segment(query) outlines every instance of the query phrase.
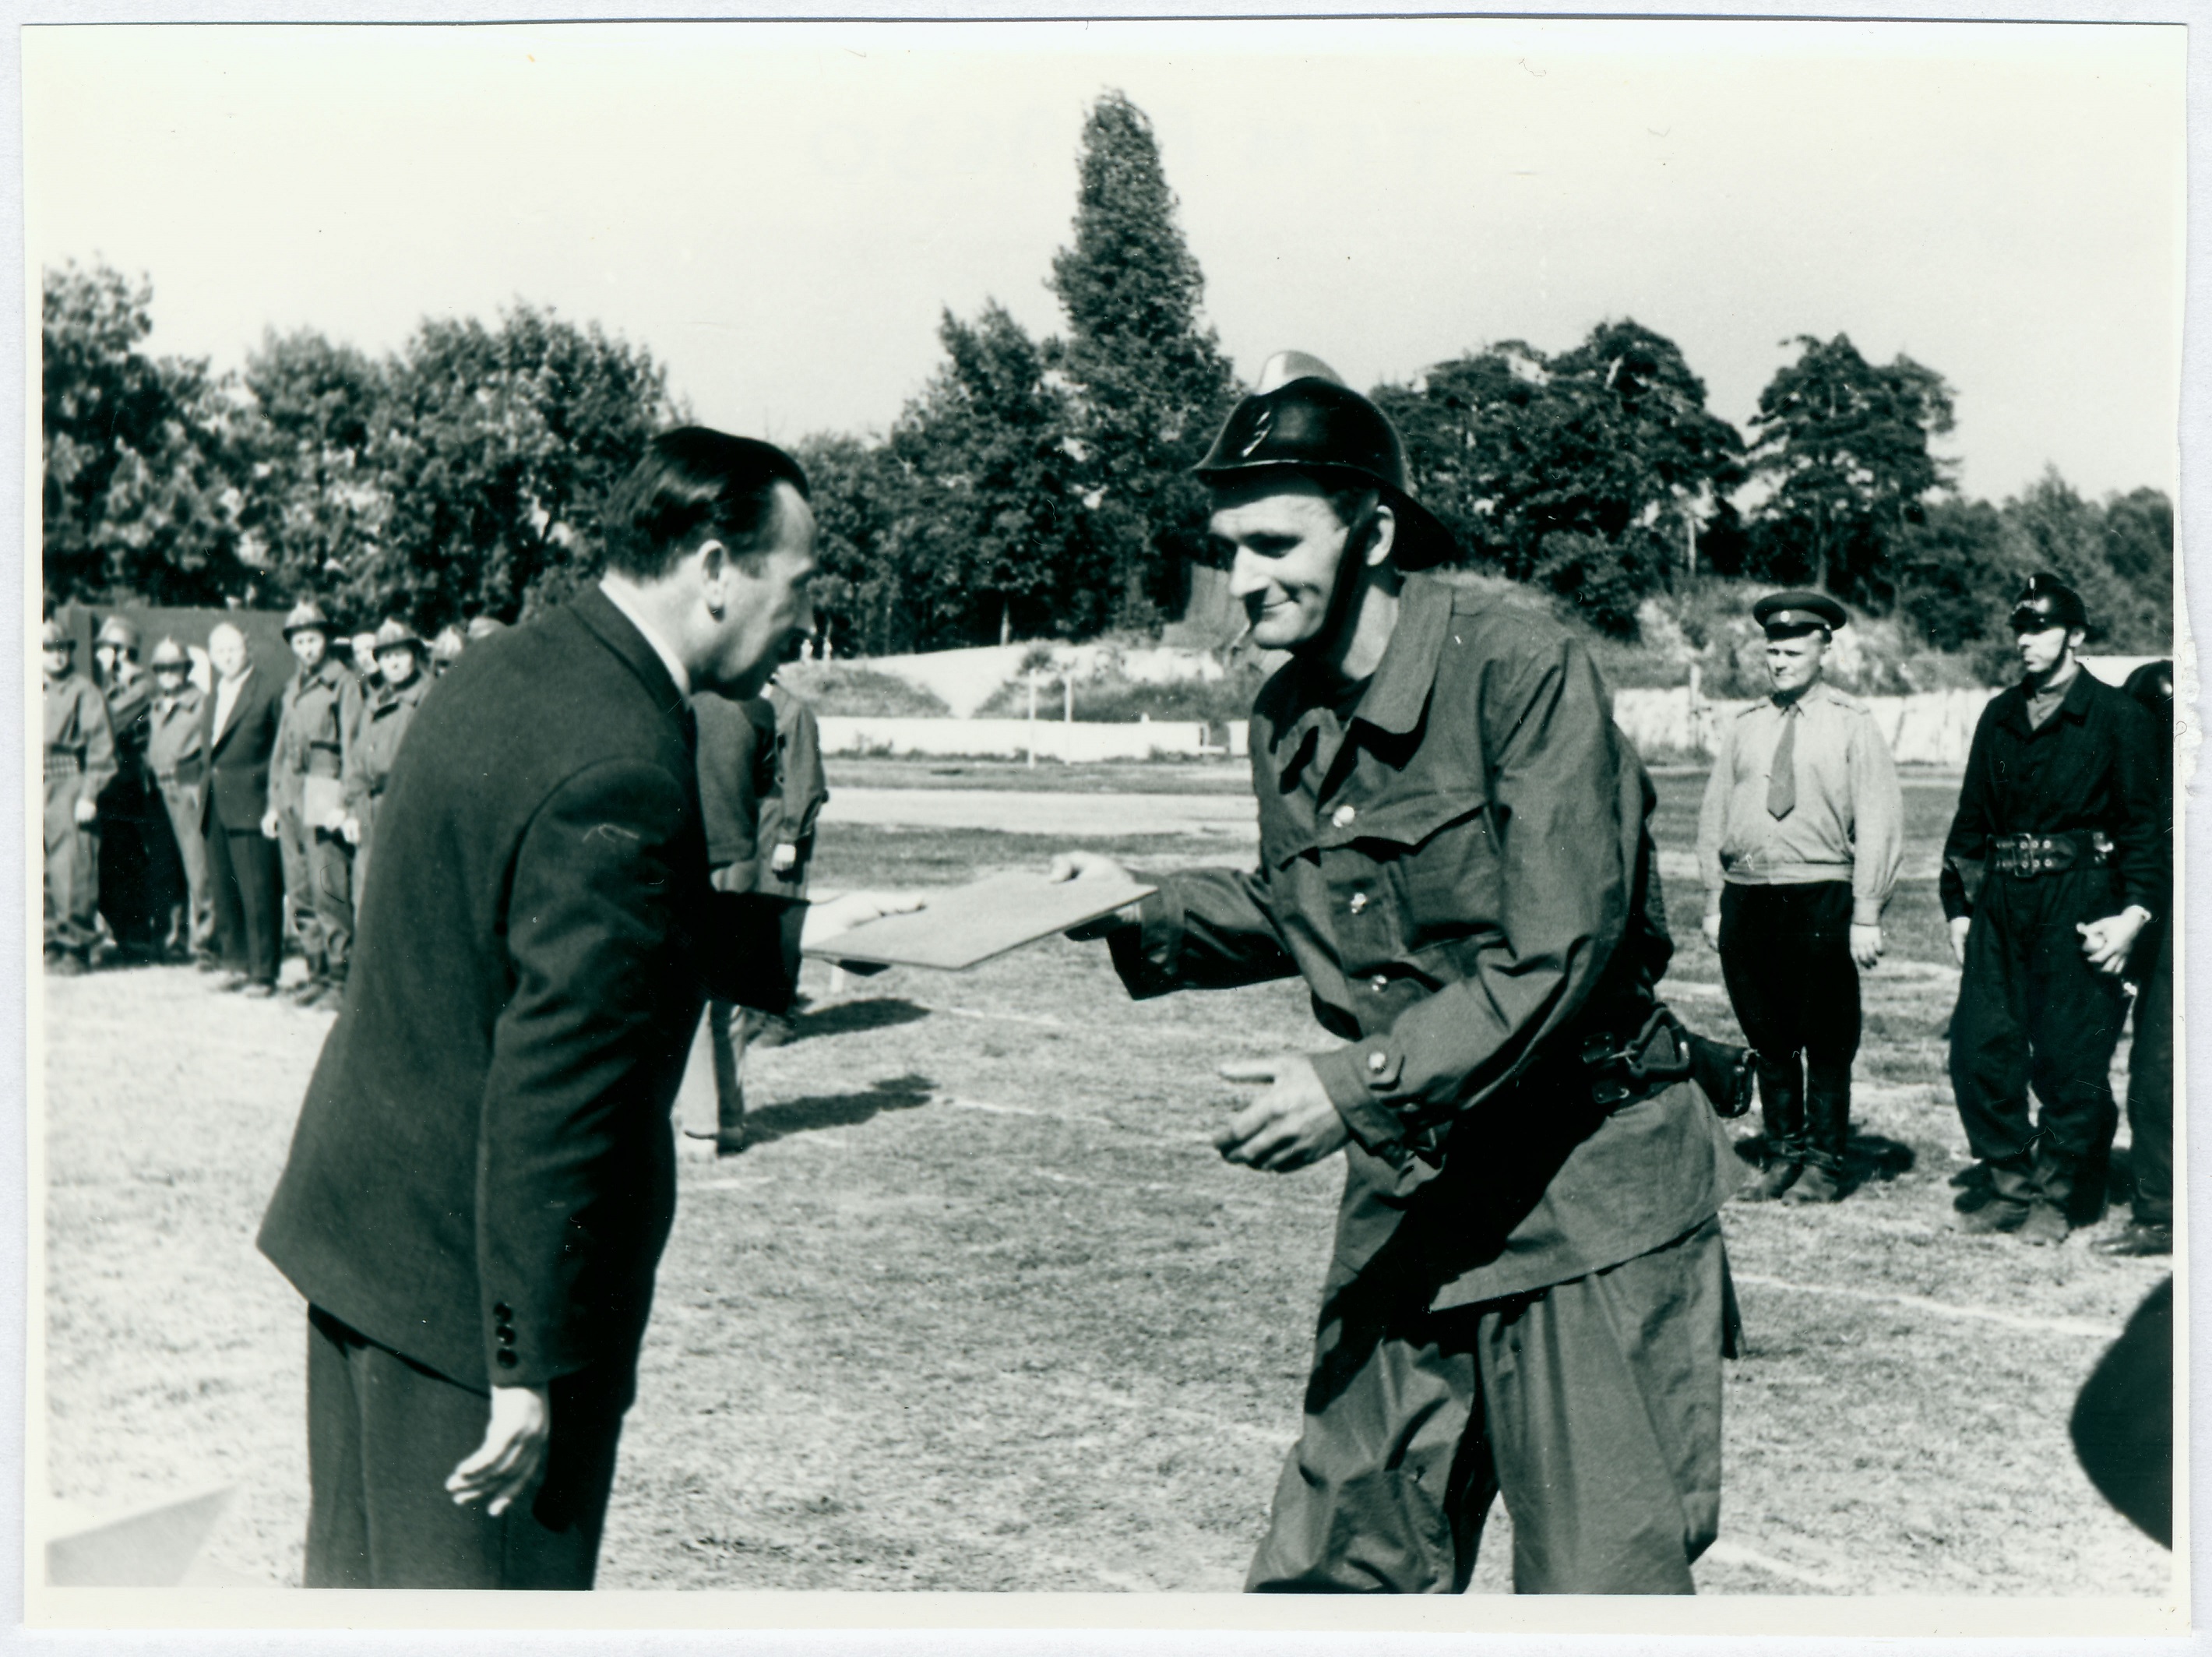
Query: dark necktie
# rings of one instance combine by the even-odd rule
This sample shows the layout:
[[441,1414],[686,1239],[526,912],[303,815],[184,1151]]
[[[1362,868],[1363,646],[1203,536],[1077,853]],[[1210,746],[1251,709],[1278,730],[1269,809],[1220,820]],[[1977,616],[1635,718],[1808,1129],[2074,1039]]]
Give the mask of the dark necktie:
[[1767,801],[1769,814],[1778,820],[1784,819],[1794,810],[1796,796],[1794,758],[1794,740],[1797,712],[1794,704],[1782,709],[1782,731],[1773,752]]

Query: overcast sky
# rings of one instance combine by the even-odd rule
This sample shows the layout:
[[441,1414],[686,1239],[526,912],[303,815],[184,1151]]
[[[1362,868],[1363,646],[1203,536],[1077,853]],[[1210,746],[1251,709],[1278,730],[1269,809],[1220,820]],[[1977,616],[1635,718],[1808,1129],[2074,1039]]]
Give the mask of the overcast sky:
[[2184,227],[2184,45],[2179,27],[1365,21],[1334,24],[35,29],[24,31],[27,250],[32,267],[99,258],[154,282],[155,348],[235,366],[266,328],[312,327],[376,351],[395,347],[420,319],[542,302],[649,347],[702,421],[773,438],[885,427],[937,364],[940,308],[967,314],[994,297],[1039,334],[1060,326],[1045,277],[1070,232],[1080,125],[1099,91],[1118,86],[1152,117],[1221,340],[1244,375],[1285,345],[1316,352],[1363,387],[1501,338],[1564,349],[1603,318],[1629,316],[1676,339],[1723,415],[1743,424],[1795,334],[1847,332],[1871,359],[1906,352],[1952,381],[1962,488],[2001,498],[2052,465],[2087,493],[2173,484]]

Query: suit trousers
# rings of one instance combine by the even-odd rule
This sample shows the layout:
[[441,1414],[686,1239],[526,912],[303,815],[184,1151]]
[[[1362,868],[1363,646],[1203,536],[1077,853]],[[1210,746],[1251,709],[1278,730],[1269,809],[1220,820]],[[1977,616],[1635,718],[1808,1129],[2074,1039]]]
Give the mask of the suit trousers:
[[283,939],[281,880],[277,845],[255,828],[227,831],[211,813],[205,844],[217,949],[223,963],[258,983],[274,984],[281,966]]
[[1556,1593],[1686,1593],[1693,1591],[1690,1566],[1718,1533],[1723,1355],[1733,1348],[1735,1317],[1720,1223],[1713,1217],[1675,1241],[1626,1263],[1528,1295],[1432,1313],[1401,1284],[1348,1284],[1325,1304],[1301,1436],[1279,1481],[1270,1526],[1245,1584],[1250,1592],[1464,1592],[1473,1575],[1481,1531],[1493,1498],[1502,1494],[1513,1523],[1515,1591]]
[[550,1388],[550,1429],[544,1475],[535,1492],[494,1519],[483,1502],[459,1507],[444,1489],[446,1478],[483,1441],[489,1398],[371,1341],[319,1307],[309,1308],[307,1406],[311,1494],[304,1583],[307,1587],[587,1589],[592,1585],[623,1413],[633,1392],[629,1370],[616,1365],[561,1378]]
[[1820,1164],[1839,1173],[1849,1133],[1850,1070],[1863,1031],[1860,984],[1848,945],[1853,896],[1847,880],[1771,886],[1728,885],[1723,888],[1719,952],[1726,987],[1747,1044],[1753,1047],[1766,1136],[1773,1160]]
[[[2109,1143],[2118,1116],[2108,1074],[2127,1009],[2122,979],[2092,968],[2084,959],[2076,924],[2116,913],[2124,905],[2113,871],[2094,868],[2029,878],[1987,874],[1972,913],[1948,1060],[1957,1105],[1971,1150],[1989,1169],[1999,1198],[2021,1203],[2034,1197],[2070,1209],[2079,1166]],[[2041,1104],[2039,1119],[2030,1121],[2029,1086]]]
[[2151,953],[2152,968],[2139,987],[2135,1002],[2134,1039],[2130,1057],[2126,1104],[2131,1139],[2132,1218],[2142,1224],[2172,1225],[2173,1211],[2172,1152],[2172,926],[2154,921],[2159,933]]
[[80,780],[73,775],[47,783],[43,816],[44,941],[46,952],[88,959],[97,937],[98,874],[100,838],[98,825],[80,827],[75,817]]

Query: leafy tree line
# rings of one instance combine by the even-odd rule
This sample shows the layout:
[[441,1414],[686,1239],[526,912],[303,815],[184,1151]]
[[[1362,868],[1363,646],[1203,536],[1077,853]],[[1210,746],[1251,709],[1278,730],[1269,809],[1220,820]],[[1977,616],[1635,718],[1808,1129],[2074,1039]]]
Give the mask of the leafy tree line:
[[47,271],[43,285],[44,582],[48,602],[131,597],[161,605],[280,604],[312,594],[354,620],[398,613],[430,628],[482,612],[512,620],[587,578],[599,504],[654,432],[679,417],[660,369],[646,353],[527,306],[509,312],[495,328],[473,320],[426,320],[397,352],[380,360],[310,332],[266,338],[236,375],[213,377],[203,362],[146,356],[152,294],[111,269]]
[[[110,271],[68,268],[46,277],[46,579],[53,598],[131,593],[161,602],[280,601],[311,591],[356,616],[400,612],[428,627],[483,611],[511,619],[587,580],[595,562],[598,505],[653,432],[681,416],[646,352],[526,306],[499,322],[431,321],[383,361],[308,333],[268,338],[235,377],[143,353],[151,295]],[[2054,568],[2084,591],[2104,649],[2171,648],[2172,503],[2155,489],[2086,501],[2052,472],[2001,506],[1962,499],[1929,442],[1953,429],[1953,391],[1938,372],[1906,356],[1872,363],[1845,337],[1799,337],[1743,433],[1705,407],[1706,388],[1671,339],[1623,318],[1556,355],[1506,340],[1371,391],[1406,435],[1416,490],[1458,538],[1470,563],[1546,588],[1613,634],[1632,636],[1644,601],[1704,572],[1819,586],[1875,615],[1899,614],[1937,649],[1987,650],[2003,641],[2007,603],[2027,570]],[[1202,314],[1203,275],[1184,240],[1150,121],[1113,92],[1092,106],[1082,135],[1073,238],[1049,267],[1066,333],[1035,340],[994,301],[969,320],[942,314],[940,367],[882,435],[818,434],[794,445],[813,482],[822,540],[821,608],[839,649],[868,654],[1150,626],[1179,608],[1204,534],[1205,495],[1188,472],[1241,389]]]

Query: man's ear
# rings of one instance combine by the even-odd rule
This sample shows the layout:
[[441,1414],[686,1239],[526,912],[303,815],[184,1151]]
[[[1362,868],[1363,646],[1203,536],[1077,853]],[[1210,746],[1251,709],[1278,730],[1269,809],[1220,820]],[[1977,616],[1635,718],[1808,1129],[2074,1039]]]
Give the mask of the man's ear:
[[1393,509],[1385,503],[1378,503],[1369,515],[1371,527],[1370,541],[1364,555],[1364,563],[1370,568],[1378,568],[1387,562],[1395,545],[1397,521]]

